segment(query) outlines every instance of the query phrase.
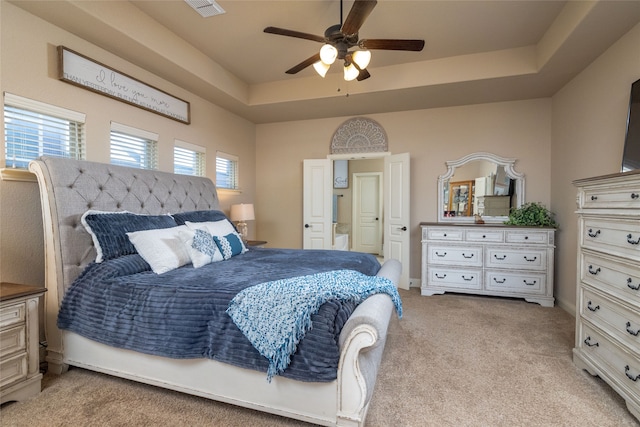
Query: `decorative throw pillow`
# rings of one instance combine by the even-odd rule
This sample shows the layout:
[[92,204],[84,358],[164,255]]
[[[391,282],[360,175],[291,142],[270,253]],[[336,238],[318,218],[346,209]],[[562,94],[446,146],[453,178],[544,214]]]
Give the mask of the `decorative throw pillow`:
[[168,215],[149,215],[137,214],[125,211],[117,212],[109,212],[89,210],[80,218],[87,232],[91,235],[97,254],[95,262],[99,263],[105,260],[116,258],[123,255],[136,254],[136,249],[125,233],[143,230],[175,227],[177,225],[174,219]]
[[125,233],[133,244],[136,250],[149,265],[156,274],[162,274],[187,264],[191,261],[188,251],[180,237],[180,233],[189,229],[184,225],[175,227],[162,229],[156,229]]
[[212,235],[204,230],[192,230],[188,229],[180,232],[180,236],[188,253],[194,268],[199,268],[212,262],[223,261],[223,256],[214,240]]
[[237,232],[233,232],[224,236],[212,236],[218,246],[222,254],[224,259],[227,260],[234,256],[247,252],[247,249],[244,244],[240,236]]
[[225,219],[228,219],[226,215],[222,211],[218,210],[201,210],[197,211],[193,211],[176,213],[172,214],[172,216],[178,225],[185,224],[187,221],[192,222],[202,222],[217,221]]
[[190,229],[195,230],[199,229],[207,231],[210,234],[214,236],[223,236],[237,231],[230,221],[226,219],[216,221],[200,222],[195,222],[187,221],[186,224]]

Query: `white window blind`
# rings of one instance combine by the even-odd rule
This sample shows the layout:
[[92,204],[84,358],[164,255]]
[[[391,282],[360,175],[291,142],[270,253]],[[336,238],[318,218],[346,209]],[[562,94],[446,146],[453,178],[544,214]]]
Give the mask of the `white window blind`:
[[110,163],[112,164],[137,168],[142,169],[157,169],[157,145],[158,135],[154,133],[113,122],[111,123],[110,146]]
[[8,93],[4,93],[4,100],[5,156],[6,168],[27,169],[29,161],[44,155],[77,159],[84,159],[85,135],[84,130],[85,114],[73,111]]
[[184,141],[175,140],[174,153],[174,173],[195,176],[206,176],[206,149],[203,147],[188,143]]
[[238,157],[221,152],[216,152],[216,184],[217,188],[239,190],[239,182],[238,178],[239,172],[238,161]]

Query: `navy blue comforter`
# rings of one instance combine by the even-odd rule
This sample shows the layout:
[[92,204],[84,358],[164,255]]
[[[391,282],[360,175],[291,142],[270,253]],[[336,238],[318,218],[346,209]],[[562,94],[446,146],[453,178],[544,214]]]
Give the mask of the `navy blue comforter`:
[[[113,260],[91,264],[71,286],[65,295],[58,317],[58,327],[108,345],[171,358],[208,358],[246,368],[267,372],[268,362],[251,344],[233,322],[226,311],[230,301],[239,292],[249,286],[280,279],[340,269],[350,269],[374,276],[381,266],[374,256],[355,252],[316,250],[301,250],[256,248],[228,260],[209,264],[198,269],[188,265],[161,275],[156,275],[139,255],[127,255]],[[344,324],[355,308],[355,303],[331,301],[324,304],[312,318],[313,325],[299,345],[291,363],[281,376],[304,381],[324,382],[336,379],[339,356],[338,337]]]

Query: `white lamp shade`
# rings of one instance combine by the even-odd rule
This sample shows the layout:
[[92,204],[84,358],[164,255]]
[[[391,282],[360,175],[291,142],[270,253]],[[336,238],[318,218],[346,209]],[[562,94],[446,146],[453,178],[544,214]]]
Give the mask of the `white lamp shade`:
[[371,52],[367,50],[359,50],[361,51],[356,51],[352,54],[352,58],[353,62],[355,62],[361,70],[363,70],[369,65],[371,58]]
[[320,76],[324,78],[326,75],[330,67],[330,65],[326,64],[325,63],[321,61],[317,61],[317,62],[313,64],[313,66],[316,71]]
[[337,56],[338,53],[336,48],[329,44],[324,44],[320,50],[320,57],[322,61],[323,62],[328,65],[331,65],[336,60]]
[[253,204],[236,204],[231,206],[231,210],[230,215],[232,221],[240,221],[242,222],[255,219],[254,208]]
[[352,64],[348,64],[350,65],[344,67],[344,79],[347,81],[351,81],[357,78],[359,74],[359,70]]

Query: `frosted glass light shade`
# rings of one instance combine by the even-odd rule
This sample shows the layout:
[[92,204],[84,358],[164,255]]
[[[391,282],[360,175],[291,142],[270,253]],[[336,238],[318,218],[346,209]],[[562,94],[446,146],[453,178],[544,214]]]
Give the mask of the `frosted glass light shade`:
[[348,64],[350,65],[344,67],[344,79],[347,81],[351,81],[357,78],[359,74],[359,70],[352,64]]
[[320,50],[320,57],[322,61],[326,64],[330,65],[334,63],[336,59],[338,54],[337,49],[333,46],[329,44],[324,44]]
[[355,62],[361,70],[363,70],[369,65],[371,58],[371,52],[367,50],[363,50],[359,51],[355,51],[352,55],[352,59],[354,63]]
[[230,217],[232,221],[246,221],[255,219],[254,208],[253,204],[236,204],[231,206]]
[[321,61],[317,61],[317,62],[313,64],[313,66],[316,71],[320,76],[324,78],[326,75],[330,67],[330,65],[325,63]]

